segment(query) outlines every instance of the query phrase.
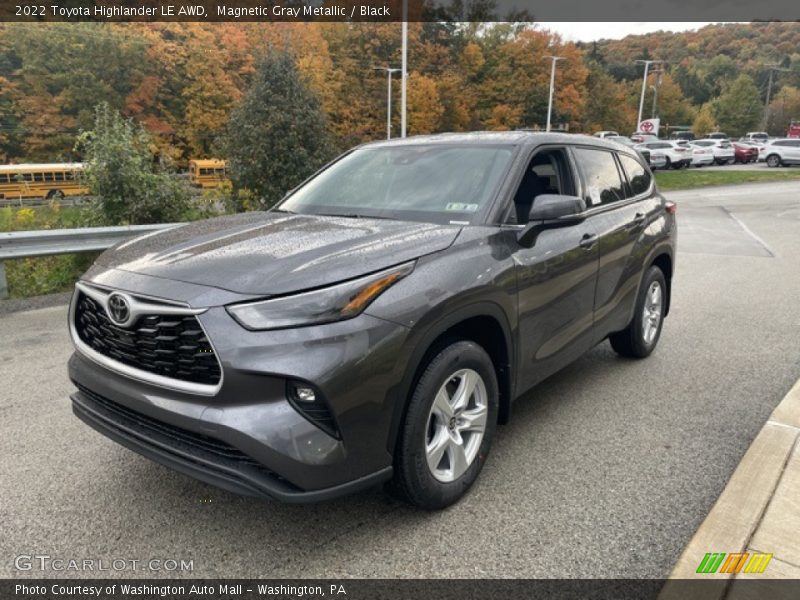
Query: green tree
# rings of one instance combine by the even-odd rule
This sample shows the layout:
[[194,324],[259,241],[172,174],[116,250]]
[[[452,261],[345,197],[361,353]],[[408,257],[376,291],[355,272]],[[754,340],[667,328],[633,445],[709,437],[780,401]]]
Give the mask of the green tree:
[[151,137],[142,127],[131,120],[124,119],[105,102],[96,106],[93,130],[80,134],[75,150],[84,153],[84,178],[90,192],[96,198],[90,207],[91,221],[109,225],[158,223],[178,221],[183,218],[188,208],[190,195],[187,185],[169,172],[164,164],[158,161],[151,150],[153,146]]
[[761,103],[758,90],[752,79],[746,75],[739,75],[725,90],[717,99],[712,102],[712,112],[721,130],[733,136],[739,136],[758,127],[763,115],[763,107]]
[[235,186],[249,190],[268,208],[325,162],[330,154],[325,118],[318,100],[298,73],[293,56],[288,53],[271,50],[259,63],[251,85],[241,102],[232,112],[223,146],[230,165],[230,174]]

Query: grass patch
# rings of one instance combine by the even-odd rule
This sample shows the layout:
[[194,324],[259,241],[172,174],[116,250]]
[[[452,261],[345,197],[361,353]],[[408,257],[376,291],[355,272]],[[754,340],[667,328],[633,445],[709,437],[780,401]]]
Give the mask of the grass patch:
[[[83,253],[71,255],[61,255],[4,261],[10,297],[26,297],[68,291],[80,275],[88,269],[99,253]],[[0,209],[0,232],[70,228],[83,226],[83,220],[80,207],[63,207],[55,202],[48,205],[33,207],[15,207],[7,206]]]
[[777,169],[766,171],[704,171],[700,169],[688,170],[684,169],[675,171],[655,171],[656,179],[659,189],[663,191],[668,190],[688,189],[708,186],[733,185],[746,183],[800,180],[800,169]]

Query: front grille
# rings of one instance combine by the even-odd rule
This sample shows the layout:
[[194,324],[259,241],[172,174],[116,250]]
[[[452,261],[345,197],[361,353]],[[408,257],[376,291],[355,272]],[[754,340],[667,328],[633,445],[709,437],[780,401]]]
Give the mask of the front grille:
[[111,322],[104,309],[99,303],[80,291],[75,308],[75,324],[76,332],[81,341],[100,354],[125,365],[162,376],[192,383],[215,385],[220,381],[221,373],[218,361],[210,344],[196,317],[192,315],[143,315],[128,328],[120,327]]

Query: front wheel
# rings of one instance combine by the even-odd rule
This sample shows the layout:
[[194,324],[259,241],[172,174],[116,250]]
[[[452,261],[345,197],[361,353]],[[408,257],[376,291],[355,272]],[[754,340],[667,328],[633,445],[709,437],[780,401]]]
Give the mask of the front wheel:
[[781,159],[778,155],[774,155],[774,154],[767,157],[766,162],[768,167],[775,168],[781,166]]
[[396,495],[416,506],[427,509],[441,509],[458,501],[470,488],[477,478],[488,455],[497,420],[499,397],[498,384],[492,360],[481,346],[471,341],[456,341],[443,349],[427,364],[413,392],[406,414],[395,458],[395,473],[392,487]]
[[633,358],[644,358],[650,355],[657,345],[662,329],[666,306],[667,292],[666,281],[663,273],[659,267],[651,266],[646,273],[638,295],[633,318],[627,328],[608,337],[612,347],[620,355]]

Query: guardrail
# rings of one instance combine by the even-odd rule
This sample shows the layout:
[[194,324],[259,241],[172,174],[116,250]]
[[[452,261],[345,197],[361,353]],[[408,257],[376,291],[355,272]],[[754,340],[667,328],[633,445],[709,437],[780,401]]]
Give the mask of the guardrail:
[[104,250],[120,242],[145,233],[166,229],[180,225],[181,223],[162,224],[47,230],[10,232],[0,233],[0,299],[8,298],[8,288],[3,260],[78,253]]

